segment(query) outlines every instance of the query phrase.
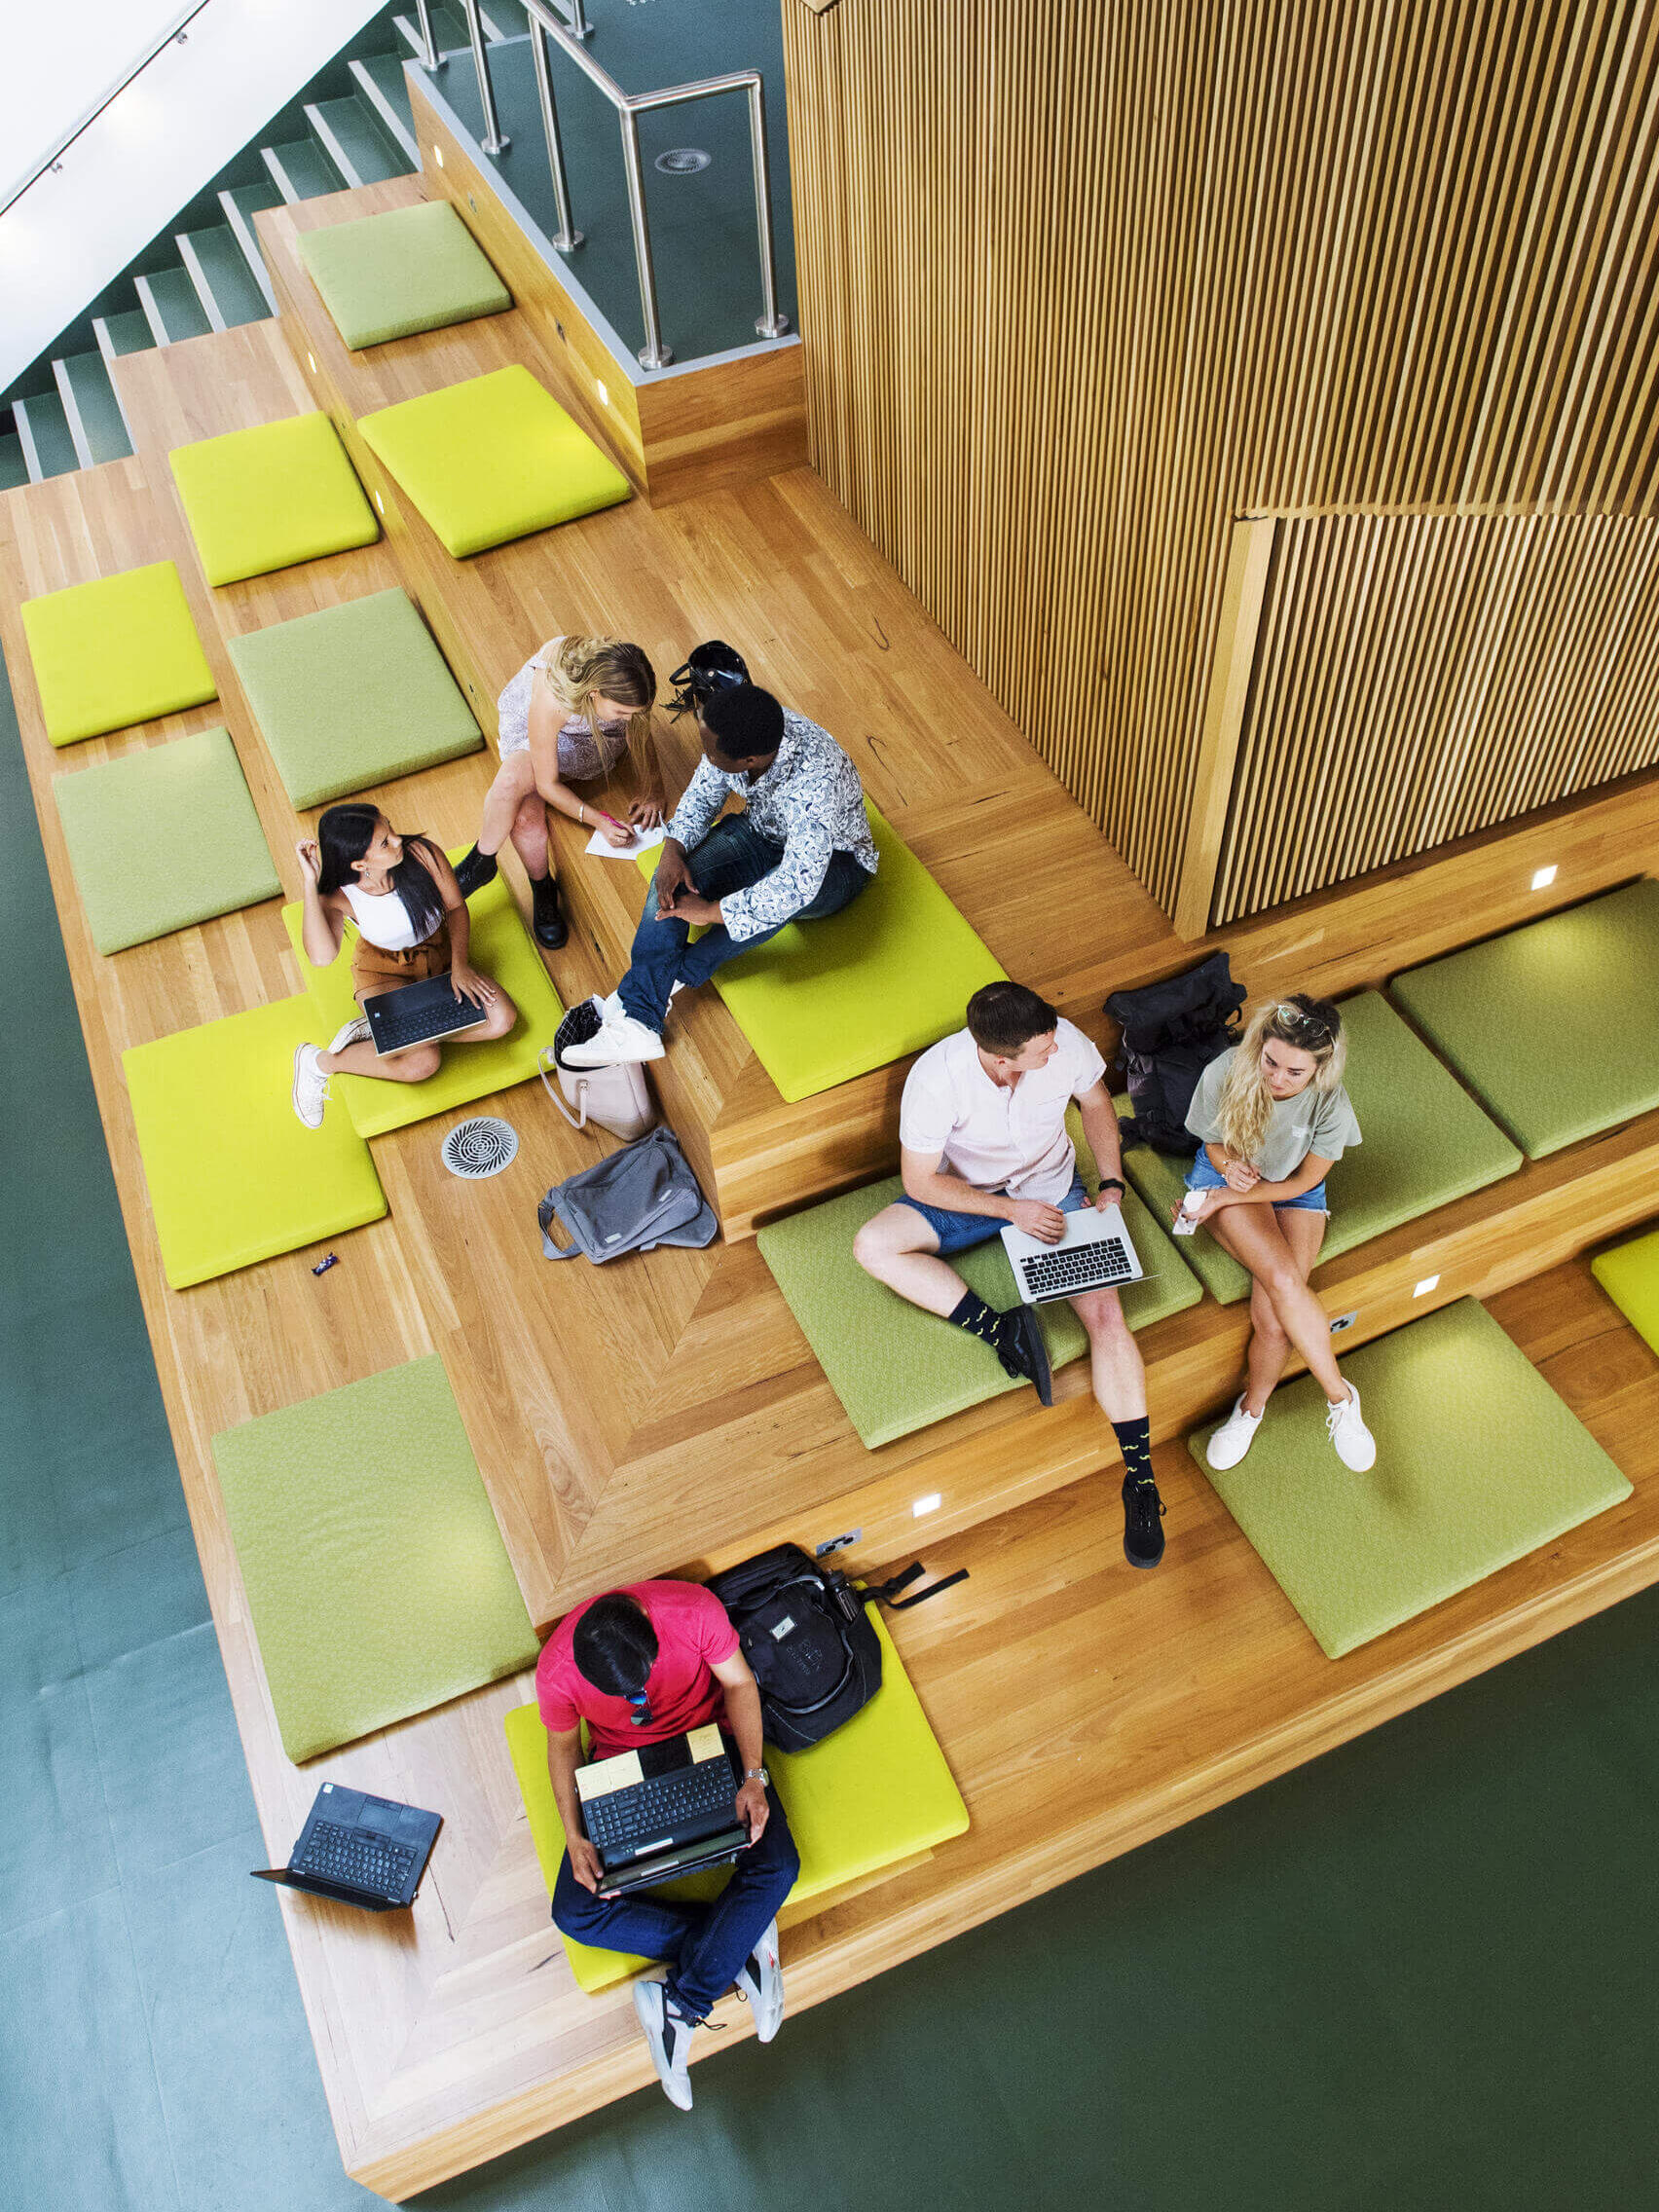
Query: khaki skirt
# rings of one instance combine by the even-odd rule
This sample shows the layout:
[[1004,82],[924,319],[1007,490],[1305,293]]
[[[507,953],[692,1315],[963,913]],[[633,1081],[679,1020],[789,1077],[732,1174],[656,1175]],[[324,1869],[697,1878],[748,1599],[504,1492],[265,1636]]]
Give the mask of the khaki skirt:
[[389,950],[377,946],[358,936],[351,966],[352,990],[357,1000],[448,972],[453,965],[448,925],[445,920],[429,938],[408,950]]

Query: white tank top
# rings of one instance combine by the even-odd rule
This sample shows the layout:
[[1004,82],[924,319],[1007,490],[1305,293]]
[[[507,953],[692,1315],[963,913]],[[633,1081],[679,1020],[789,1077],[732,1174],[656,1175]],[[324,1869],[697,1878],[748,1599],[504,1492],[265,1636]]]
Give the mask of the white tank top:
[[413,948],[420,940],[403,901],[396,891],[384,894],[368,894],[347,882],[342,888],[361,937],[372,945],[387,951],[404,951]]

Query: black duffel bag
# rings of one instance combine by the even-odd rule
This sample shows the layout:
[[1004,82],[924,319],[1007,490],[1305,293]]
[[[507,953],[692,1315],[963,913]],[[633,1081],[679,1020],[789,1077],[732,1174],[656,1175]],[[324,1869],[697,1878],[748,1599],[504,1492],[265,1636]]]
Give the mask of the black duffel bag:
[[881,1645],[865,1608],[873,1602],[911,1605],[966,1577],[965,1568],[900,1602],[897,1594],[923,1573],[919,1562],[882,1585],[858,1588],[838,1569],[824,1567],[796,1544],[782,1544],[709,1578],[707,1586],[725,1607],[758,1684],[765,1740],[784,1751],[801,1751],[821,1741],[858,1713],[881,1685]]
[[1125,1077],[1133,1117],[1121,1124],[1124,1140],[1191,1159],[1197,1142],[1184,1124],[1204,1067],[1238,1041],[1238,1013],[1248,995],[1244,987],[1232,981],[1228,953],[1221,949],[1185,973],[1137,989],[1112,993],[1103,1010],[1119,1025],[1122,1042],[1112,1074]]

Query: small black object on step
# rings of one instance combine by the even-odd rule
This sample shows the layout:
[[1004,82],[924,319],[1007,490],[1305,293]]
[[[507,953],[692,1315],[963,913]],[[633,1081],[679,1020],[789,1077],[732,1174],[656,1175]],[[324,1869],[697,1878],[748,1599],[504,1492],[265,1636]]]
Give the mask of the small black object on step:
[[1222,949],[1183,974],[1138,989],[1112,993],[1103,1011],[1119,1025],[1122,1044],[1110,1070],[1114,1083],[1125,1075],[1133,1117],[1121,1124],[1124,1140],[1190,1159],[1197,1144],[1184,1123],[1204,1067],[1238,1041],[1238,1014],[1248,994],[1245,988],[1232,980],[1228,954]]

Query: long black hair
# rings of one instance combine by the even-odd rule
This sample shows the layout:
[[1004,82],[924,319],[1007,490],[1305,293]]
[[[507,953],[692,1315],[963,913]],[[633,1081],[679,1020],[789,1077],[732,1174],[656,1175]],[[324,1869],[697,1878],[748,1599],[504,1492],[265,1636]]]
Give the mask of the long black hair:
[[[353,864],[363,859],[373,840],[380,810],[371,804],[356,802],[332,806],[324,811],[317,825],[319,855],[318,889],[326,895],[356,881]],[[404,835],[402,859],[389,872],[389,883],[403,903],[419,943],[431,937],[444,919],[446,907],[435,879],[420,856],[422,848],[433,850],[429,841],[417,832]]]

